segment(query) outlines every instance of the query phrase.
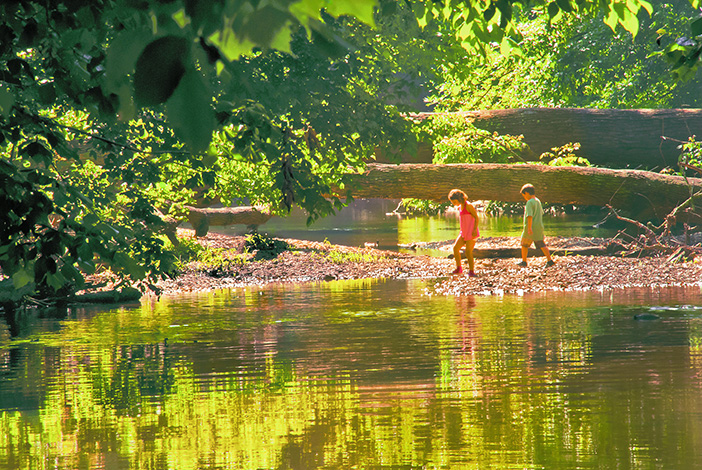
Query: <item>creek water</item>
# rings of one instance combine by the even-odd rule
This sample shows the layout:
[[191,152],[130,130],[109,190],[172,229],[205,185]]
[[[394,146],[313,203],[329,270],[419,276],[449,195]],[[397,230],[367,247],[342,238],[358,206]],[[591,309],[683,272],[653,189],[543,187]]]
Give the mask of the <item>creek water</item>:
[[[412,216],[393,214],[393,210],[397,207],[399,201],[371,199],[354,201],[335,215],[319,219],[308,226],[306,223],[307,217],[302,211],[294,211],[290,216],[275,218],[259,227],[259,231],[274,237],[322,241],[351,246],[362,246],[366,243],[377,243],[381,249],[398,250],[403,251],[402,246],[420,242],[436,242],[455,239],[459,230],[459,222],[457,213],[452,211],[441,215],[431,216]],[[605,211],[554,216],[545,213],[544,220],[547,236],[586,237],[614,236],[622,224],[617,225],[615,219],[608,219],[605,223],[601,224],[606,215]],[[522,229],[522,216],[487,216],[483,214],[480,219],[479,229],[483,237],[508,236],[519,237]],[[230,228],[214,227],[213,230],[230,235],[241,235],[246,233],[245,226],[235,226]],[[439,254],[430,251],[424,254]]]
[[487,469],[653,469],[702,469],[702,292],[698,289],[637,290],[499,297],[448,297],[427,295],[434,280],[366,280],[245,288],[144,300],[133,305],[72,308],[64,312],[27,311],[9,325],[0,319],[0,469]]

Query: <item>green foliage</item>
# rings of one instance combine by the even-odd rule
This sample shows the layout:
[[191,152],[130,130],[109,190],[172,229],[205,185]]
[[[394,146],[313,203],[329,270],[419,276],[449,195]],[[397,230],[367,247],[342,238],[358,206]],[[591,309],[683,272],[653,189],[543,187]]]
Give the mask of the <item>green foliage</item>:
[[544,163],[549,166],[580,166],[589,167],[593,165],[585,158],[575,154],[580,148],[580,143],[568,143],[558,147],[553,147],[550,151],[542,153],[539,157],[542,163]]
[[702,105],[699,78],[683,83],[670,73],[670,64],[666,62],[663,51],[668,43],[688,31],[689,17],[696,13],[686,0],[661,1],[655,0],[651,14],[644,8],[637,13],[638,28],[634,37],[628,30],[614,29],[604,21],[609,17],[608,11],[593,11],[586,15],[561,15],[551,18],[527,9],[519,11],[513,17],[520,36],[518,53],[503,50],[497,43],[484,49],[484,56],[471,56],[457,67],[441,70],[445,80],[432,99],[440,110],[455,111],[470,109],[515,108],[546,106],[604,108],[658,108]]
[[401,201],[405,212],[412,214],[416,214],[435,215],[443,213],[447,208],[451,206],[451,203],[447,202],[438,203],[434,201],[414,198],[406,198]]
[[[258,107],[255,95],[235,75],[242,71],[252,74],[250,85],[269,81],[243,62],[232,61],[234,48],[251,54],[253,45],[285,48],[293,31],[304,37],[311,30],[327,35],[328,27],[320,18],[321,2],[315,1],[269,5],[237,5],[230,2],[188,2],[184,9],[181,2],[101,0],[89,3],[55,1],[4,2],[0,7],[3,23],[0,40],[0,130],[1,198],[9,218],[1,220],[0,267],[16,289],[28,287],[47,297],[82,287],[84,275],[106,266],[122,277],[122,282],[153,281],[173,271],[175,260],[157,236],[163,225],[156,209],[182,216],[182,207],[203,197],[217,198],[210,190],[227,183],[218,181],[224,152],[208,146],[217,125],[257,134],[261,121],[228,120],[229,113]],[[319,183],[299,150],[286,150],[281,140],[268,142],[266,167],[249,153],[243,163],[259,166],[269,189],[261,194],[269,201],[279,195],[270,183],[276,181],[317,216],[341,205],[338,200],[328,203],[321,195],[329,192],[327,185]],[[374,1],[360,1],[352,9],[368,21]],[[327,11],[336,15],[347,12],[345,5],[330,6]],[[283,121],[271,116],[279,136]],[[240,27],[232,29],[234,15]],[[276,42],[277,34],[289,39]],[[309,75],[320,72],[312,66]],[[264,28],[270,35],[258,35]]]
[[527,146],[522,141],[522,136],[501,135],[476,128],[465,117],[458,115],[435,115],[423,120],[419,132],[426,136],[432,142],[434,150],[434,163],[440,164],[451,163],[507,163],[521,160],[520,153],[526,150]]
[[272,257],[274,257],[290,248],[288,243],[283,240],[272,238],[264,234],[256,232],[247,235],[245,238],[245,247],[248,252],[258,251],[259,252],[264,252],[268,254]]
[[[634,38],[630,34],[613,31],[601,22],[602,14],[588,21],[577,21],[573,18],[564,18],[558,25],[563,39],[554,44],[551,40],[539,46],[546,54],[552,57],[548,79],[543,83],[544,97],[557,105],[605,108],[656,108],[688,106],[700,106],[700,81],[685,83],[679,81],[670,71],[670,65],[658,54],[667,39],[661,37],[661,27],[674,34],[682,34],[687,26],[687,16],[696,13],[686,0],[660,1],[653,1],[653,14],[638,14],[640,26]],[[535,43],[541,42],[535,37]]]
[[688,141],[683,143],[679,146],[681,153],[678,162],[681,174],[686,176],[688,170],[692,170],[695,174],[692,176],[699,177],[702,172],[702,142],[697,141],[693,135]]
[[177,270],[183,271],[188,264],[195,263],[199,269],[210,271],[211,270],[224,270],[229,271],[234,267],[242,264],[246,261],[243,255],[232,255],[222,248],[213,248],[204,246],[191,238],[180,238],[178,246],[173,246],[170,242],[166,242],[166,248],[173,253],[177,260]]
[[335,264],[354,263],[369,263],[376,262],[383,257],[367,253],[355,252],[344,252],[336,250],[333,250],[324,255],[325,260]]
[[679,80],[688,81],[694,78],[700,65],[700,57],[702,53],[702,19],[699,14],[700,2],[696,0],[689,1],[695,10],[686,8],[683,15],[679,10],[677,16],[684,21],[686,28],[684,32],[677,28],[671,28],[669,24],[661,24],[657,32],[657,42],[662,48],[656,53],[663,57],[670,66],[673,74]]

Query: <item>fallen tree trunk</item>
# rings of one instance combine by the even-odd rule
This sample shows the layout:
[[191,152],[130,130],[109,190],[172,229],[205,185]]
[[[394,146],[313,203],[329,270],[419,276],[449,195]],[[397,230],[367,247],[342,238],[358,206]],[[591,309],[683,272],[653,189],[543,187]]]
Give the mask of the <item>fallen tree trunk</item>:
[[210,226],[224,226],[240,224],[251,226],[257,226],[265,223],[273,216],[265,208],[248,206],[242,207],[208,208],[198,208],[186,206],[186,208],[189,212],[187,217],[189,222],[193,227],[198,237],[205,236],[208,232]]
[[560,146],[570,142],[579,142],[581,146],[579,153],[595,164],[617,168],[644,165],[650,168],[670,166],[676,167],[680,152],[677,141],[686,141],[702,127],[702,110],[696,109],[587,109],[565,108],[525,108],[521,109],[496,110],[469,112],[465,114],[477,128],[515,135],[524,134],[524,140],[537,156],[553,147]]
[[[416,164],[389,165],[385,164],[370,164],[364,173],[350,176],[345,186],[347,191],[336,190],[337,194],[343,194],[348,191],[355,198],[414,198],[441,201],[445,201],[450,190],[456,188],[464,190],[471,200],[492,200],[510,202],[524,202],[519,190],[524,183],[531,183],[536,187],[537,195],[543,202],[579,205],[611,206],[636,213],[641,216],[663,217],[679,204],[690,197],[690,187],[681,177],[636,170],[618,170],[584,167],[552,167],[543,165],[475,164],[450,164],[446,165]],[[688,182],[696,189],[702,188],[702,178],[687,178]]]

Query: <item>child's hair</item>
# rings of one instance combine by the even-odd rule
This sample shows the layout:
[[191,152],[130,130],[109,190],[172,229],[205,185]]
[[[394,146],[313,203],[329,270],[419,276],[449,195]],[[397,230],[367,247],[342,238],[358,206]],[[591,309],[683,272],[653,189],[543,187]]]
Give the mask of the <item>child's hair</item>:
[[522,194],[527,193],[525,194],[535,195],[535,190],[534,185],[526,183],[528,184],[524,184],[521,189],[520,192]]
[[468,199],[466,194],[462,191],[458,189],[453,189],[449,192],[448,199],[450,200],[454,200],[464,203],[462,202],[467,202]]

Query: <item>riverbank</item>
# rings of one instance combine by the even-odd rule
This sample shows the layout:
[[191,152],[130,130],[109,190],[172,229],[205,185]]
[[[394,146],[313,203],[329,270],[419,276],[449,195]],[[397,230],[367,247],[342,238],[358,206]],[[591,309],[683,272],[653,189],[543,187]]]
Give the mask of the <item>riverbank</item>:
[[[606,253],[607,239],[581,238],[547,238],[546,242],[554,251],[555,266],[545,267],[545,257],[530,257],[528,268],[517,267],[518,257],[476,259],[477,278],[449,274],[455,267],[454,260],[448,257],[451,242],[440,242],[430,248],[444,251],[447,256],[435,256],[380,250],[370,247],[352,247],[292,239],[282,240],[289,248],[278,253],[245,251],[245,237],[229,236],[211,233],[196,241],[232,261],[214,268],[197,262],[188,263],[177,277],[157,284],[164,295],[285,282],[319,282],[348,279],[375,278],[409,279],[416,278],[431,280],[427,289],[428,295],[487,295],[520,294],[542,291],[604,290],[640,287],[702,286],[702,259],[683,261],[671,261],[668,256],[626,257],[615,255],[576,255],[579,249],[596,249]],[[519,245],[519,240],[513,237],[482,238],[476,248],[483,250],[512,250]],[[192,231],[182,230],[178,236],[194,238]]]

